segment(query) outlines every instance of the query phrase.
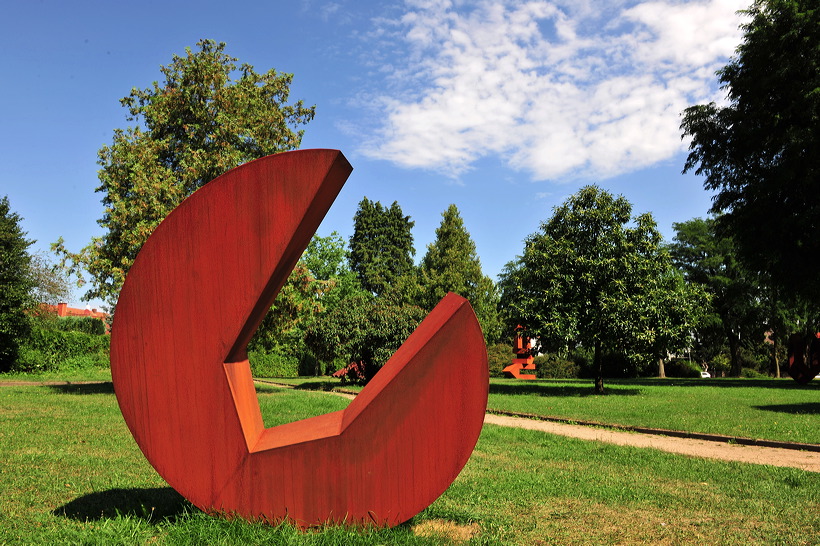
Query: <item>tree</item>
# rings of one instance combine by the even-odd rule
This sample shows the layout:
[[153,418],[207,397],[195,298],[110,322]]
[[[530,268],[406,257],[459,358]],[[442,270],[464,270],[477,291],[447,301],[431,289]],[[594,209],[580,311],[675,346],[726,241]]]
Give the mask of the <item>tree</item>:
[[[669,248],[673,261],[683,273],[688,282],[700,285],[711,297],[711,303],[704,316],[704,320],[697,329],[697,336],[701,345],[708,345],[715,331],[721,332],[721,340],[729,350],[731,366],[730,375],[740,376],[741,368],[739,353],[742,344],[763,341],[764,308],[759,276],[749,271],[736,258],[734,240],[719,234],[716,220],[696,218],[686,222],[673,224],[676,234]],[[707,353],[712,354],[718,352],[713,349]]]
[[429,311],[449,292],[454,292],[469,300],[475,311],[483,330],[488,345],[495,343],[500,336],[501,324],[497,309],[499,297],[495,284],[491,279],[483,274],[474,243],[465,227],[456,205],[452,204],[442,214],[442,222],[436,230],[436,240],[429,245],[420,265],[420,306]]
[[221,174],[245,162],[270,154],[298,148],[303,132],[294,130],[295,126],[308,123],[314,116],[314,107],[305,107],[301,101],[287,105],[292,74],[278,74],[274,69],[259,75],[250,64],[242,64],[237,70],[236,59],[225,53],[225,44],[201,39],[195,52],[186,47],[186,56],[173,56],[171,64],[160,68],[165,80],[146,89],[135,89],[119,102],[129,110],[128,120],[138,124],[125,130],[116,128],[112,144],[101,148],[98,154],[100,186],[95,190],[103,194],[104,214],[98,222],[106,231],[78,253],[67,251],[61,238],[52,247],[61,255],[63,266],[83,279],[83,268],[90,274],[91,286],[84,299],[100,298],[114,303],[124,279],[139,249],[160,221],[188,195]]
[[31,255],[30,268],[33,283],[32,298],[38,303],[43,303],[54,305],[60,302],[68,302],[71,298],[71,284],[65,273],[59,266],[55,265],[45,253],[40,252]]
[[369,293],[362,291],[347,298],[336,308],[323,315],[321,319],[314,322],[308,331],[306,340],[316,356],[321,360],[329,363],[341,361],[345,365],[351,362],[364,362],[365,381],[368,381],[406,340],[425,316],[424,310],[417,306],[400,302],[390,297],[376,297]]
[[34,241],[25,238],[26,234],[21,227],[22,218],[16,213],[11,211],[9,200],[5,195],[0,201],[0,372],[8,372],[17,360],[21,340],[26,338],[30,330],[30,323],[26,312],[34,304],[31,293],[35,285],[30,272],[31,258],[27,250]]
[[350,269],[356,273],[363,288],[378,296],[383,294],[401,278],[414,273],[413,257],[415,252],[411,230],[414,225],[409,216],[405,216],[396,201],[387,209],[379,202],[372,202],[365,196],[360,203],[354,218],[354,232],[350,239]]
[[820,169],[820,67],[820,11],[815,0],[755,0],[745,13],[750,19],[742,27],[745,35],[732,60],[718,72],[719,80],[728,95],[728,104],[720,107],[714,103],[691,106],[685,110],[681,127],[684,137],[691,137],[690,151],[684,169],[705,176],[704,187],[717,191],[711,212],[718,214],[717,228],[735,241],[740,257],[750,270],[765,270],[784,298],[793,293],[816,299],[820,292],[820,286],[817,282],[815,260],[820,251]]
[[618,349],[635,358],[649,358],[685,347],[698,300],[689,300],[691,294],[682,289],[651,215],[643,214],[632,219],[630,203],[622,196],[616,197],[594,186],[585,186],[555,210],[552,218],[541,224],[540,231],[527,237],[523,255],[504,271],[502,283],[506,292],[503,297],[512,321],[524,325],[543,348],[560,348],[579,344],[593,351],[593,367],[596,371],[595,390],[603,393],[602,355],[605,349]]

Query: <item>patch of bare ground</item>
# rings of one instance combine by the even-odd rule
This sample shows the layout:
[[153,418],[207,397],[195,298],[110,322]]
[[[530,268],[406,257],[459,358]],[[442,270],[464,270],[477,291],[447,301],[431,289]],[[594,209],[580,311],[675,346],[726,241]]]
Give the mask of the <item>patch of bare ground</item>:
[[627,446],[649,448],[690,456],[748,463],[797,468],[812,472],[820,472],[820,453],[779,448],[741,445],[686,438],[675,438],[657,435],[609,430],[587,426],[573,425],[491,414],[486,414],[484,424],[490,424],[534,430],[587,440],[604,442]]
[[439,519],[426,520],[412,526],[412,530],[415,535],[427,538],[440,539],[450,541],[454,543],[465,542],[469,540],[480,532],[480,526],[476,523],[462,525],[451,521]]

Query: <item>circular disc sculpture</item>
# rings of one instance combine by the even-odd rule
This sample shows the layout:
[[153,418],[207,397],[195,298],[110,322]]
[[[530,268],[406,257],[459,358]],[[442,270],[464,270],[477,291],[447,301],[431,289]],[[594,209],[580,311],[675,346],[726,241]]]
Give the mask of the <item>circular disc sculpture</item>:
[[160,224],[139,253],[124,283],[116,309],[111,341],[111,368],[116,395],[127,425],[147,459],[170,485],[203,511],[272,522],[288,520],[303,528],[327,522],[387,526],[404,522],[432,503],[454,480],[470,456],[481,430],[488,392],[487,354],[481,330],[468,301],[451,293],[443,299],[346,410],[270,428],[264,428],[245,348],[353,168],[336,150],[304,150],[265,157],[232,170],[195,192]]

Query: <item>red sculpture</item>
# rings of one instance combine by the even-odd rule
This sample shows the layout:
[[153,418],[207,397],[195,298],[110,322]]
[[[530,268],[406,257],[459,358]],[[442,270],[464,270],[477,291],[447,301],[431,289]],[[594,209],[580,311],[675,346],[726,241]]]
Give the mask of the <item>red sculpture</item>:
[[[451,293],[443,299],[347,409],[265,430],[246,354],[248,342],[353,168],[336,150],[306,150],[266,157],[234,169],[195,192],[161,223],[139,253],[124,284],[116,310],[111,341],[111,365],[115,391],[126,422],[147,459],[169,484],[203,511],[271,522],[289,520],[302,527],[325,523],[393,525],[404,522],[434,501],[454,480],[470,456],[482,428],[488,390],[487,354],[481,330],[468,301]],[[460,374],[441,373],[456,364]]]
[[789,343],[788,374],[796,381],[801,384],[806,384],[820,373],[820,332],[812,338],[808,348],[808,363],[805,358],[806,354],[807,343],[804,337],[799,334],[791,334]]
[[534,358],[531,353],[532,346],[530,338],[524,335],[525,328],[521,326],[516,326],[516,334],[513,344],[513,352],[516,356],[510,365],[506,366],[502,371],[506,377],[519,379],[530,380],[536,379],[536,375],[528,374],[521,374],[522,370],[534,371],[536,368],[534,362]]

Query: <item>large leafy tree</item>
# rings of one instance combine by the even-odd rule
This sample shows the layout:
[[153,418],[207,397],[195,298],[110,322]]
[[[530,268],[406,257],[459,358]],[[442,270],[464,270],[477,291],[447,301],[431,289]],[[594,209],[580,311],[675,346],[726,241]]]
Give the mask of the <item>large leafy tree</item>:
[[4,196],[0,201],[0,372],[8,372],[17,360],[20,341],[27,336],[30,329],[30,323],[26,312],[33,304],[32,291],[35,286],[30,267],[31,257],[26,249],[34,242],[25,238],[26,234],[21,227],[22,218],[11,210],[8,198]]
[[421,306],[430,311],[448,292],[454,292],[468,299],[473,307],[481,325],[488,344],[495,343],[500,336],[501,324],[497,309],[499,297],[495,283],[488,277],[483,274],[475,244],[465,226],[457,207],[452,203],[442,214],[442,222],[436,230],[436,239],[429,245],[420,265]]
[[98,155],[100,186],[95,190],[103,194],[104,214],[98,223],[107,231],[78,253],[69,252],[60,239],[54,246],[63,259],[63,264],[82,278],[83,269],[90,275],[90,289],[84,294],[85,299],[100,298],[113,303],[140,247],[160,221],[188,195],[224,172],[245,162],[274,153],[298,148],[303,132],[294,128],[312,120],[315,107],[305,107],[301,100],[288,105],[292,74],[278,74],[274,69],[259,75],[249,63],[237,67],[237,60],[225,53],[225,44],[202,39],[194,51],[188,48],[183,56],[174,56],[170,64],[160,68],[165,81],[144,89],[135,89],[119,102],[129,111],[128,119],[137,125],[123,129],[116,129],[112,143],[101,148]]
[[632,219],[630,203],[622,196],[617,197],[594,186],[586,186],[554,210],[553,217],[541,224],[540,231],[527,237],[523,255],[505,270],[503,282],[505,305],[512,321],[524,325],[545,349],[581,345],[593,350],[593,366],[596,371],[595,390],[603,393],[603,350],[620,350],[633,357],[652,358],[685,347],[696,309],[702,298],[697,292],[690,293],[677,275],[651,215],[645,213]]
[[[741,372],[740,350],[741,346],[763,342],[764,310],[760,277],[746,268],[737,260],[734,239],[718,234],[716,219],[695,218],[686,222],[672,224],[676,234],[669,248],[674,262],[683,273],[688,282],[700,285],[711,297],[710,305],[706,309],[704,320],[697,329],[697,339],[705,357],[713,356],[723,347],[728,347],[731,365],[730,375],[739,376]],[[715,348],[715,341],[720,341],[719,345]]]
[[350,239],[350,251],[349,255],[350,269],[356,273],[363,288],[377,295],[381,295],[385,293],[404,277],[414,274],[415,267],[413,261],[415,252],[411,230],[414,225],[409,216],[405,216],[396,201],[389,208],[383,206],[379,201],[373,202],[364,196],[354,216],[354,232]]
[[744,37],[733,58],[717,75],[728,95],[728,104],[718,105],[714,103],[691,106],[685,110],[681,127],[685,137],[691,137],[690,151],[684,169],[705,176],[704,187],[717,191],[711,212],[718,213],[718,228],[734,239],[741,257],[749,269],[766,271],[773,283],[780,287],[781,297],[798,294],[816,298],[820,293],[816,272],[816,258],[820,252],[820,96],[820,12],[816,0],[755,0],[745,13],[750,19],[743,25]]

